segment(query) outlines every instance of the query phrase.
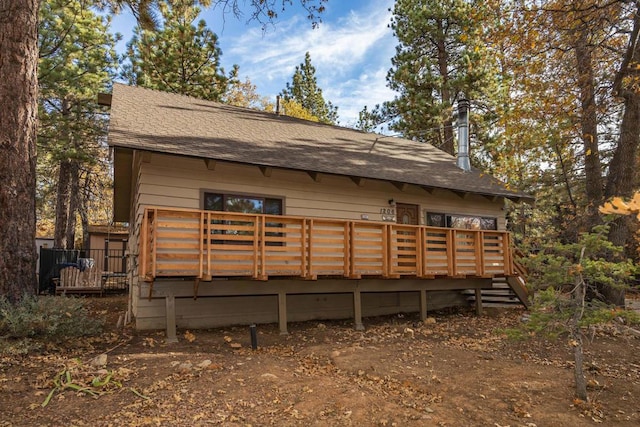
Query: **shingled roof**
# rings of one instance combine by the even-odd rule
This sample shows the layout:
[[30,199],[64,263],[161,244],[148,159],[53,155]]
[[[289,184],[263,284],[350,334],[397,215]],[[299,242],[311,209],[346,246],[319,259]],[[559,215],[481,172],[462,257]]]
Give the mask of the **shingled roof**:
[[186,96],[118,84],[114,84],[111,105],[111,115],[108,141],[111,146],[269,167],[388,181],[398,184],[413,184],[428,189],[445,189],[457,192],[506,197],[513,200],[532,200],[531,195],[511,190],[498,180],[476,169],[466,172],[458,168],[454,157],[428,144],[340,127],[316,123],[279,115],[202,100]]

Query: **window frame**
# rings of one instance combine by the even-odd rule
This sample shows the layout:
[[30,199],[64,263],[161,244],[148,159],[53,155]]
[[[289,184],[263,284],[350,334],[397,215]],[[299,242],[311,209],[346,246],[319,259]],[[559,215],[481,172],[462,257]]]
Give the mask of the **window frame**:
[[[259,214],[268,215],[278,215],[282,216],[285,215],[285,197],[281,196],[268,195],[237,192],[230,192],[211,190],[203,190],[201,192],[201,210],[213,210],[206,208],[206,200],[208,195],[217,195],[222,196],[222,205],[223,209],[222,212],[235,212],[226,210],[226,199],[232,197],[262,200],[262,212]],[[265,213],[266,201],[267,199],[272,200],[278,200],[280,203],[280,214],[273,214]]]
[[[285,215],[285,197],[280,196],[260,195],[244,193],[215,191],[202,189],[201,192],[201,209],[207,211],[215,211],[211,209],[206,209],[206,200],[208,195],[221,196],[223,210],[218,212],[229,212],[234,213],[235,211],[224,210],[226,206],[226,199],[232,197],[262,200],[262,213],[252,213],[248,215],[260,215],[283,216]],[[280,214],[269,214],[265,213],[266,201],[267,200],[275,200],[280,202]],[[224,240],[212,239],[210,243],[219,244],[238,244],[236,241],[235,243]],[[267,242],[266,246],[283,246],[283,242]],[[277,232],[268,232],[267,236],[281,236],[284,234]],[[279,224],[270,222],[266,224],[271,226]]]
[[[490,220],[494,221],[495,228],[489,229],[480,228],[476,230],[488,231],[498,231],[498,216],[488,216],[468,214],[449,213],[430,211],[425,211],[425,223],[427,226],[434,227],[447,228],[459,230],[475,230],[471,228],[462,228],[452,227],[452,217],[457,217],[478,218],[482,221],[483,220]],[[429,215],[443,215],[444,219],[444,226],[440,225],[431,225],[429,219]]]

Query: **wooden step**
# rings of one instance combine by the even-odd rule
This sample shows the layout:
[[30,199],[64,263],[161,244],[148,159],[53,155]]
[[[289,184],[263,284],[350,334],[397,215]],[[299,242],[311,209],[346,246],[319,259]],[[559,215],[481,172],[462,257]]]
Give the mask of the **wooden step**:
[[[510,277],[494,278],[491,289],[481,289],[482,305],[488,307],[503,307],[525,305],[528,309],[528,296],[525,288],[520,278]],[[475,303],[475,290],[467,290],[462,292],[467,296],[467,300],[471,303]]]

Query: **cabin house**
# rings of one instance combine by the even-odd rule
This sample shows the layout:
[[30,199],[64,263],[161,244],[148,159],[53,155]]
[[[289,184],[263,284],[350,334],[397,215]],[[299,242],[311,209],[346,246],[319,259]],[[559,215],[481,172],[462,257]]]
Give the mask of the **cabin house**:
[[457,159],[428,144],[296,119],[272,113],[250,110],[169,93],[115,84],[112,95],[102,96],[102,103],[112,106],[108,142],[113,151],[115,188],[114,221],[129,223],[128,260],[130,287],[130,308],[138,329],[167,329],[168,339],[176,339],[176,326],[192,328],[239,324],[278,322],[282,333],[287,333],[287,322],[315,319],[354,318],[355,328],[363,328],[362,317],[403,312],[420,312],[424,319],[428,310],[468,303],[468,290],[475,292],[477,309],[481,310],[481,289],[492,289],[494,277],[504,277],[524,304],[527,296],[505,227],[504,200],[527,201],[531,196],[509,189],[498,180],[468,166],[465,126],[460,126],[462,156]]

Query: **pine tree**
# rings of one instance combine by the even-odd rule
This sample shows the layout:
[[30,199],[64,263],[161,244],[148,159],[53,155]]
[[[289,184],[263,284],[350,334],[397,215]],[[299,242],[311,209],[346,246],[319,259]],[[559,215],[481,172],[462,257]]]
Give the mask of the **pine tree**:
[[410,138],[431,143],[452,154],[454,150],[453,107],[456,99],[463,93],[473,100],[479,91],[486,71],[482,61],[483,46],[481,42],[483,7],[481,1],[451,0],[444,1],[426,0],[398,0],[395,4],[391,26],[399,42],[392,60],[393,67],[387,75],[389,87],[400,93],[388,108],[397,111],[398,119],[390,127]]
[[[40,52],[39,75],[40,101],[39,115],[40,127],[38,137],[38,169],[44,173],[38,176],[38,213],[41,218],[54,209],[46,209],[47,205],[51,207],[55,192],[55,247],[74,248],[76,217],[87,217],[86,202],[82,196],[92,190],[87,179],[93,180],[97,175],[94,170],[103,171],[102,176],[108,171],[107,151],[104,141],[106,123],[104,113],[96,103],[98,93],[107,90],[118,62],[114,49],[115,39],[108,31],[109,21],[92,11],[90,2],[78,0],[47,0],[42,2],[40,12],[39,48]],[[57,180],[51,180],[52,175],[57,175]]]
[[37,91],[37,26],[38,0],[25,0],[9,2],[2,0],[0,4],[0,92],[0,183],[0,251],[3,255],[0,259],[0,294],[5,296],[11,301],[18,301],[24,294],[35,292],[35,277],[36,255],[34,248],[35,222],[35,183]]
[[294,101],[322,123],[331,124],[336,124],[338,116],[337,112],[338,108],[329,101],[325,101],[322,93],[322,89],[318,87],[315,68],[312,64],[309,52],[306,52],[304,62],[297,66],[293,75],[291,83],[287,82],[286,87],[280,94],[285,101]]
[[193,0],[177,0],[167,4],[160,4],[160,11],[163,18],[163,28],[156,31],[147,30],[140,27],[136,28],[133,39],[127,44],[129,64],[124,67],[123,77],[131,84],[159,90],[188,95],[207,100],[220,101],[227,91],[230,82],[237,74],[236,66],[228,78],[220,64],[221,50],[219,46],[217,35],[207,27],[205,20],[200,20],[196,25],[192,25],[201,9],[193,5]]

